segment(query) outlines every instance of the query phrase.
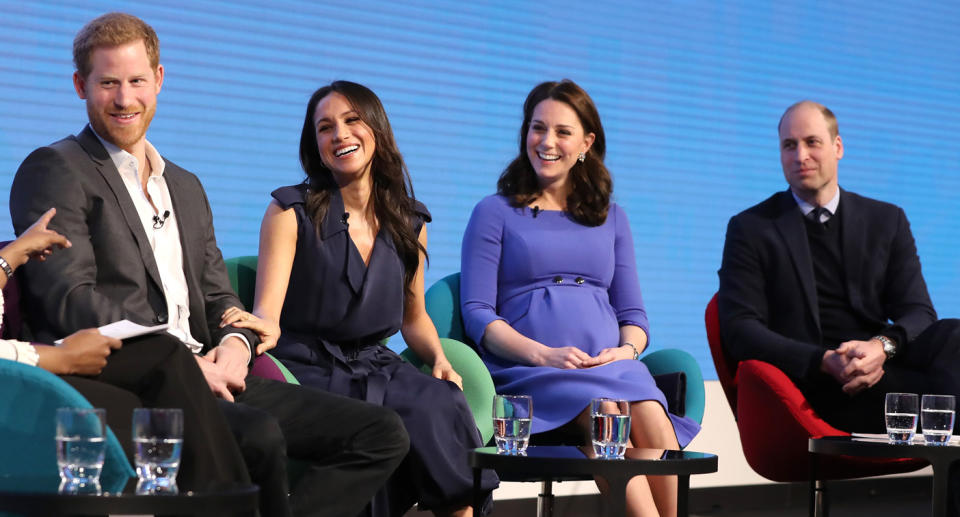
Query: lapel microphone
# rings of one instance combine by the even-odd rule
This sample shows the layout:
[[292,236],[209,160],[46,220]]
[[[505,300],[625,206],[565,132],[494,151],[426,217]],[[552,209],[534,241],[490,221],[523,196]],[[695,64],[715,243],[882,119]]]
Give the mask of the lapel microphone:
[[533,218],[537,218],[538,215],[541,210],[538,205],[535,205],[532,209]]
[[340,221],[342,224],[347,225],[348,223],[349,213],[346,212],[341,216]]
[[171,214],[170,210],[165,210],[162,216],[158,215],[154,215],[152,218],[153,220],[153,229],[161,229],[167,219]]

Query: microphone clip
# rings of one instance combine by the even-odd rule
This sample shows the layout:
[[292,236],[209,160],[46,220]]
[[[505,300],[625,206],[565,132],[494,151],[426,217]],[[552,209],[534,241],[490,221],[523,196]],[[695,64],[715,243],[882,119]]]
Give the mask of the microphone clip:
[[153,223],[153,229],[161,229],[165,223],[165,222],[170,215],[171,214],[170,210],[165,210],[162,215],[155,215],[152,217]]
[[536,206],[532,207],[532,212],[533,218],[537,218],[538,215],[541,210],[538,205],[534,205]]

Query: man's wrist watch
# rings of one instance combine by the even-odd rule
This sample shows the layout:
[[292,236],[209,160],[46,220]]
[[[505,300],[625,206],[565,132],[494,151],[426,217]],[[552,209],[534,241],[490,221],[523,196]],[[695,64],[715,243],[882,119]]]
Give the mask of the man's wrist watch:
[[892,359],[896,354],[898,350],[897,344],[891,339],[885,336],[881,335],[877,335],[871,338],[877,340],[882,344],[884,353],[888,359]]

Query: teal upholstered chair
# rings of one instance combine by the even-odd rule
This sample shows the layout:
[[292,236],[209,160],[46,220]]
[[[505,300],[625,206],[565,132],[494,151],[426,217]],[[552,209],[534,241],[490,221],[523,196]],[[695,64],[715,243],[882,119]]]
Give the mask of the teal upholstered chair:
[[[686,416],[698,422],[702,422],[705,402],[705,389],[701,370],[695,359],[687,352],[677,349],[665,349],[643,354],[641,359],[647,366],[652,375],[656,376],[680,372],[685,373],[686,383],[682,416]],[[460,273],[454,273],[443,278],[435,283],[426,293],[426,307],[441,337],[445,337],[467,342],[463,329],[460,308]],[[490,408],[487,412],[492,411],[492,396]]]
[[[12,361],[0,359],[0,460],[0,491],[55,492],[60,484],[55,445],[55,413],[57,408],[64,407],[90,408],[91,404],[70,385],[55,375],[40,368]],[[108,431],[105,461],[101,476],[101,485],[104,491],[120,492],[134,473],[117,438],[112,431]],[[3,322],[3,339],[17,339],[23,324],[19,303],[19,287],[14,276],[4,287],[5,308]]]
[[[58,407],[91,408],[90,403],[70,385],[55,375],[40,368],[0,359],[0,450],[0,491],[55,492],[60,482],[55,449],[55,414]],[[112,431],[108,431],[105,462],[101,477],[101,485],[104,491],[120,492],[134,473],[119,442]]]
[[[441,335],[441,342],[446,356],[454,368],[462,377],[465,396],[473,414],[483,442],[487,443],[493,436],[492,418],[491,417],[494,388],[492,380],[485,366],[472,348],[454,339],[448,339]],[[248,309],[252,306],[255,291],[257,256],[242,256],[225,260],[229,276],[235,291]],[[297,384],[295,377],[278,361],[267,353],[263,358],[258,358],[251,373],[270,378],[281,379]],[[408,348],[400,354],[402,358],[429,374],[430,368]]]

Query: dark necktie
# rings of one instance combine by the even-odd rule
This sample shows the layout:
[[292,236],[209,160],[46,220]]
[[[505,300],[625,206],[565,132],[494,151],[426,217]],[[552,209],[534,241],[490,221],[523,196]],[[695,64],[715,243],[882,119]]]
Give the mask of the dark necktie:
[[821,206],[816,206],[810,213],[813,221],[822,225],[826,225],[827,222],[829,222],[829,218],[825,221],[823,219],[823,215],[827,213],[828,217],[829,217],[830,213],[827,209]]

